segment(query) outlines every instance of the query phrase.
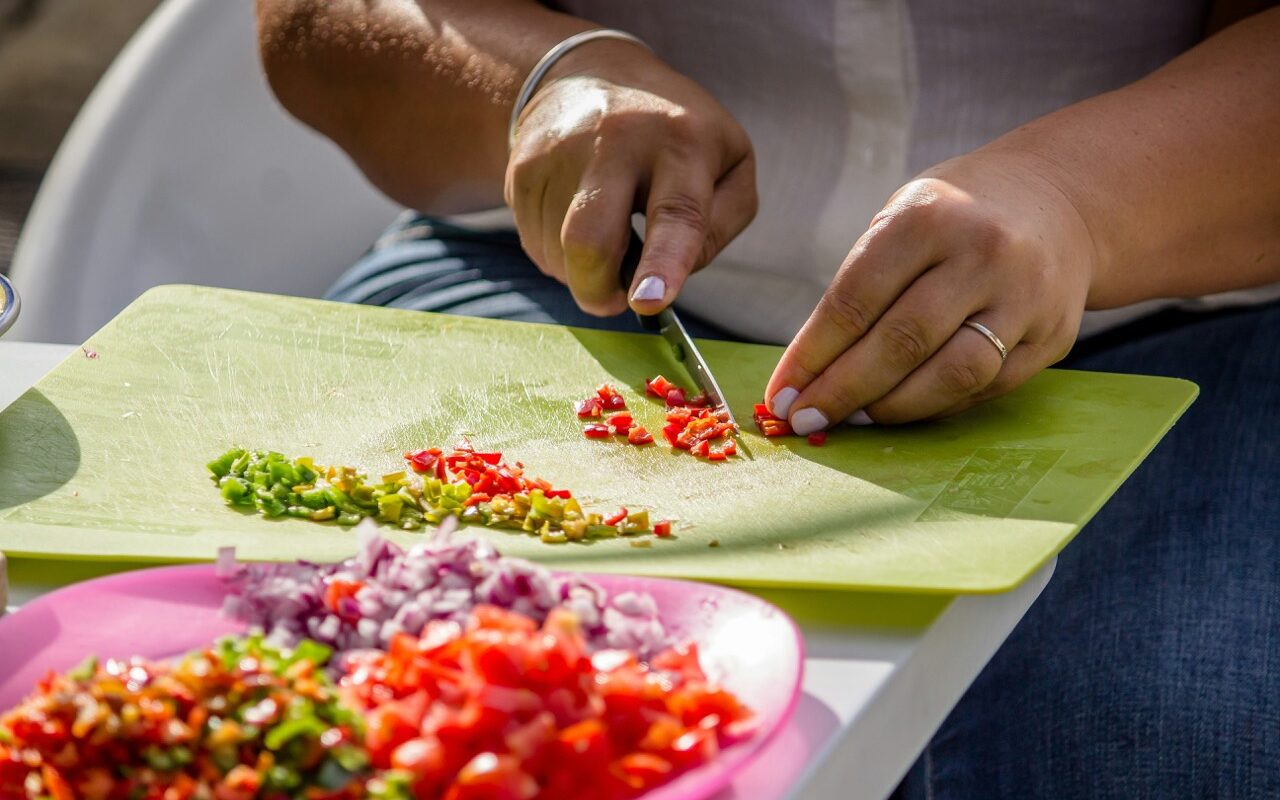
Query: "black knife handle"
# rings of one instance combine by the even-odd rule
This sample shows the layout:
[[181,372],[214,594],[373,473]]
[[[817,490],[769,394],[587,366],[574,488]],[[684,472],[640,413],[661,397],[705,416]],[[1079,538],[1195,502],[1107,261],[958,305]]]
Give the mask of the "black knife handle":
[[[629,294],[638,266],[643,246],[643,242],[633,228],[630,235],[627,249],[620,264],[620,278],[623,291]],[[657,332],[660,328],[657,316],[636,314],[637,318],[642,328],[648,331]]]

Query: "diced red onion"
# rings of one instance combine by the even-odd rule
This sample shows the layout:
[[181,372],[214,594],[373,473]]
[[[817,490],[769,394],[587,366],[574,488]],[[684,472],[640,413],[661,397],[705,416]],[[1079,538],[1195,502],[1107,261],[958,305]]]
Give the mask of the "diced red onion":
[[[381,536],[375,524],[368,520],[357,527],[358,554],[334,564],[237,563],[230,548],[219,552],[217,573],[229,587],[222,614],[265,631],[273,644],[289,648],[305,637],[333,647],[339,656],[333,663],[342,664],[351,653],[372,648],[386,648],[397,632],[420,634],[429,621],[446,620],[461,623],[477,604],[491,604],[522,613],[540,622],[557,606],[574,612],[592,650],[624,648],[638,652],[642,659],[653,655],[672,644],[659,618],[656,605],[650,595],[627,592],[611,598],[598,586],[578,575],[555,576],[547,569],[526,560],[502,557],[491,544],[479,539],[455,539],[448,520],[431,540],[415,545],[407,551]],[[354,597],[341,600],[336,614],[323,602],[329,581],[337,579],[364,583]]]

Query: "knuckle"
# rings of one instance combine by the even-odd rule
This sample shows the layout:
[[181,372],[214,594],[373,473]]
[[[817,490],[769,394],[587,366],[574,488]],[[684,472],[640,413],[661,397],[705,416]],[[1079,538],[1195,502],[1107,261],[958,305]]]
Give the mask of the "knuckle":
[[938,370],[938,381],[950,395],[964,397],[975,393],[984,387],[988,382],[988,375],[970,363],[959,361],[954,361],[943,364]]
[[857,396],[853,384],[843,380],[824,380],[816,387],[815,398],[821,398],[820,407],[827,411],[836,411],[836,419],[850,413],[860,407],[860,400]]
[[1016,238],[1009,228],[1000,222],[989,218],[981,218],[971,221],[969,229],[970,246],[975,253],[985,260],[990,260],[1015,249],[1015,242]]
[[820,304],[824,313],[846,334],[854,338],[860,338],[871,328],[876,318],[870,309],[859,298],[845,290],[838,288],[825,294]]
[[883,335],[888,359],[899,366],[912,367],[922,362],[929,355],[929,337],[924,325],[913,317],[898,317],[883,321],[884,330]]
[[704,235],[708,232],[709,222],[706,212],[701,203],[687,194],[676,192],[656,199],[650,212],[650,217],[654,222],[661,221],[682,225]]
[[684,110],[680,110],[671,114],[668,118],[668,131],[669,145],[678,149],[691,151],[704,147],[712,137],[711,126],[697,115]]

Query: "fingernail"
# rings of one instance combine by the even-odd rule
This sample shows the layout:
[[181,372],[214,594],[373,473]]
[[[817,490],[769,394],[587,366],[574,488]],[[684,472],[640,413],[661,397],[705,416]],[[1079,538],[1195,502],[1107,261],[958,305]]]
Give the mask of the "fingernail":
[[798,435],[806,435],[826,428],[829,424],[825,415],[815,408],[804,408],[794,413],[789,420],[794,433]]
[[860,409],[849,416],[846,421],[848,425],[859,426],[865,426],[874,424],[874,420],[870,418],[866,411]]
[[663,299],[666,287],[665,282],[660,276],[654,275],[648,275],[639,283],[630,300],[637,301],[653,301]]
[[785,387],[773,395],[769,402],[770,411],[774,416],[785,420],[789,415],[792,404],[800,393],[795,389],[791,387]]

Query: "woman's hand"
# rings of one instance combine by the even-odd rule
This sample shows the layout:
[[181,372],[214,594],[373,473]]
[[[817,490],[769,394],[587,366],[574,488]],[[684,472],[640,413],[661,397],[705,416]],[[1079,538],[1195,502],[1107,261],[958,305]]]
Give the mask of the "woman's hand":
[[[628,296],[635,311],[651,314],[671,304],[689,274],[704,266],[753,219],[757,205],[752,147],[744,130],[707,92],[634,43],[598,40],[578,47],[555,64],[521,117],[506,174],[504,195],[513,212],[524,250],[543,272],[567,284],[578,304],[589,313],[608,317],[626,310]],[[631,289],[623,292],[618,267],[631,235],[631,213],[639,211],[646,215],[646,241]]]
[[[1066,195],[1056,187],[1050,167],[1023,153],[989,149],[942,163],[897,191],[853,247],[819,305],[784,354],[765,391],[773,414],[789,418],[794,431],[803,435],[839,422],[895,424],[950,415],[1009,391],[1067,354],[1075,341],[1096,262],[1090,231]],[[992,330],[1009,350],[1007,361],[983,334],[962,324],[969,319]]]

